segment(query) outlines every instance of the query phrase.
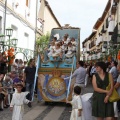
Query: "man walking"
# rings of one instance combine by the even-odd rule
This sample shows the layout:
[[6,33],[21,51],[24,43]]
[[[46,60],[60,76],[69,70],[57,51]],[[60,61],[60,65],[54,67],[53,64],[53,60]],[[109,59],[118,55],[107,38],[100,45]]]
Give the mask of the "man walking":
[[77,61],[77,68],[74,72],[72,76],[72,80],[75,76],[76,78],[76,80],[74,86],[79,86],[83,88],[84,86],[85,88],[85,81],[86,73],[86,69],[82,66],[84,66],[84,62],[83,61],[79,61],[78,63]]
[[24,72],[24,78],[23,79],[26,84],[26,91],[30,91],[28,92],[30,93],[28,98],[31,102],[33,94],[34,90],[33,92],[34,86],[34,81],[36,69],[35,64],[35,60],[34,59],[30,59],[29,64],[25,69]]
[[[85,81],[86,73],[86,69],[82,66],[84,66],[84,62],[83,61],[79,61],[78,63],[77,61],[77,68],[74,72],[71,78],[72,80],[75,76],[76,80],[75,81],[74,88],[76,86],[80,86],[81,88],[81,95],[83,93],[83,89],[85,86]],[[67,79],[69,78],[64,78]]]

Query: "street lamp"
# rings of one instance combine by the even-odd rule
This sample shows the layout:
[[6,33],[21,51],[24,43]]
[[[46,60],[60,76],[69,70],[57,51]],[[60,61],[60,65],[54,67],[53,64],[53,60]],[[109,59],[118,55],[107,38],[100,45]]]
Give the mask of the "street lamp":
[[8,28],[4,30],[6,30],[6,36],[10,36],[8,37],[12,36],[13,32],[13,29],[12,28]]
[[15,46],[16,48],[18,40],[19,39],[13,38],[12,38],[11,41],[14,47]]
[[[7,50],[11,50],[9,49],[13,47],[11,46],[15,46],[16,47],[18,39],[15,38],[11,39],[9,38],[11,37],[13,33],[13,29],[11,28],[7,28],[6,30],[5,28],[5,33],[7,34],[4,35],[0,35],[0,45],[2,49],[1,51],[3,52]],[[8,56],[8,62],[9,62],[8,67],[8,71],[9,73],[11,69],[10,62],[11,58],[12,57]],[[5,36],[8,36],[8,40],[5,40]]]

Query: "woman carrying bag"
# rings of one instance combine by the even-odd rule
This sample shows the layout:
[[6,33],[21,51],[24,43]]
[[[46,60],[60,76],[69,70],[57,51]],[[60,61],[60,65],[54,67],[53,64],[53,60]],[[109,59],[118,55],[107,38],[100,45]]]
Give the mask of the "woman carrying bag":
[[[114,113],[113,102],[109,102],[109,97],[111,96],[113,89],[113,79],[111,74],[106,72],[106,64],[103,62],[97,62],[95,66],[96,66],[96,72],[97,72],[94,76],[93,74],[92,82],[94,90],[92,101],[92,116],[96,117],[97,119],[98,120],[104,120],[105,117],[105,120],[112,120],[113,116],[114,118]],[[111,83],[110,90],[106,90],[106,88],[109,84],[110,83]]]

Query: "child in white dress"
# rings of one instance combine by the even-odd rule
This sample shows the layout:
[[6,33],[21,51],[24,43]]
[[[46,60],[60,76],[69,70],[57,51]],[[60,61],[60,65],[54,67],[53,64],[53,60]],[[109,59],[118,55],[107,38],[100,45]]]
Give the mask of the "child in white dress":
[[71,41],[72,45],[77,46],[77,43],[74,38],[71,38]]
[[55,48],[53,52],[52,57],[56,60],[58,56],[62,59],[62,50],[59,43],[58,42],[55,46]]
[[67,40],[67,36],[64,36],[63,42],[66,46],[67,45],[69,41]]
[[51,45],[49,49],[48,47],[49,54],[48,52],[48,57],[52,56],[53,52],[55,48],[55,42],[51,42]]
[[31,105],[30,101],[26,99],[26,94],[27,96],[28,92],[21,92],[21,91],[23,87],[23,86],[21,83],[16,85],[17,92],[13,94],[12,100],[10,106],[11,111],[13,111],[12,118],[12,120],[23,120],[24,109],[24,105],[25,103],[28,104],[29,107],[31,107]]
[[76,51],[77,43],[74,38],[71,38],[71,41],[73,48],[74,53]]
[[79,86],[75,86],[74,89],[74,96],[72,101],[70,101],[66,100],[66,103],[70,103],[72,106],[72,111],[71,115],[70,120],[83,120],[82,117],[82,103],[80,95],[81,91],[81,88]]

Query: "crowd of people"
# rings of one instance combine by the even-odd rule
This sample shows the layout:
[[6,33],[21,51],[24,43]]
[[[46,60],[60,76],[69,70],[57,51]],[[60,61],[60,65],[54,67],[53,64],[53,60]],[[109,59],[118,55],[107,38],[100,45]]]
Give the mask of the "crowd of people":
[[[30,59],[29,62],[25,61],[24,60],[24,63],[22,59],[15,59],[14,63],[11,66],[11,70],[12,71],[8,72],[8,65],[4,58],[4,56],[1,52],[0,55],[0,111],[4,111],[3,110],[10,107],[11,109],[12,110],[16,104],[20,107],[22,105],[25,100],[29,107],[31,107],[31,103],[33,95],[33,90],[35,74],[36,70],[35,61],[34,59]],[[15,114],[13,116],[12,120],[17,120],[15,119],[22,116],[16,115],[15,116],[16,112],[20,112],[21,109],[19,109],[19,111],[17,107],[15,107],[16,110],[13,110]],[[16,97],[14,99],[14,96],[18,96]],[[18,100],[17,97],[20,97]]]
[[[89,63],[84,63],[83,61],[79,61],[78,63],[77,61],[77,68],[74,72],[72,76],[73,79],[75,76],[76,80],[73,89],[74,93],[73,100],[71,101],[66,100],[67,103],[71,103],[73,107],[72,108],[71,119],[69,120],[92,120],[94,119],[93,116],[97,118],[97,120],[105,120],[103,119],[110,120],[117,120],[118,118],[118,114],[120,111],[120,100],[119,100],[115,102],[110,102],[109,99],[112,94],[113,90],[114,87],[120,96],[120,74],[119,76],[120,70],[120,66],[116,61],[106,62],[99,62],[93,63],[87,64]],[[86,80],[92,83],[92,84],[94,91],[93,93],[87,93],[84,95],[83,96],[83,92],[86,86],[85,83]],[[110,83],[110,90],[107,89],[107,87]]]
[[76,42],[75,38],[71,37],[70,39],[68,34],[65,34],[63,38],[63,40],[57,40],[57,37],[54,37],[50,44],[50,47],[48,48],[46,48],[48,57],[50,58],[51,57],[55,59],[53,60],[57,60],[59,56],[60,60],[61,60],[66,57],[67,58],[71,58],[74,54],[76,51],[77,42]]
[[[115,102],[111,102],[110,103],[109,98],[112,94],[114,88],[116,89],[120,97],[120,65],[115,61],[107,62],[85,63],[82,61],[78,61],[76,65],[77,67],[73,74],[71,78],[75,78],[76,79],[74,85],[71,89],[73,92],[73,97],[72,101],[68,101],[66,98],[66,103],[68,103],[72,104],[72,108],[71,119],[69,120],[81,120],[81,118],[84,120],[92,120],[92,115],[93,116],[97,118],[97,120],[103,120],[104,118],[107,120],[117,120],[118,114],[120,111],[120,100],[119,100]],[[25,60],[24,62],[20,59],[15,59],[14,63],[11,66],[11,72],[7,72],[7,66],[6,61],[1,52],[0,54],[0,111],[3,111],[4,108],[6,108],[10,107],[13,112],[13,120],[19,116],[20,120],[22,118],[23,114],[16,114],[21,111],[21,107],[24,103],[28,104],[29,107],[31,107],[31,103],[33,95],[34,80],[35,76],[36,69],[35,64],[35,60],[31,58],[28,64]],[[86,104],[84,108],[84,101],[85,103],[84,99],[82,99],[84,95],[84,89],[88,86],[84,83],[87,81],[91,82],[94,90],[91,97],[89,97],[88,103],[91,107],[91,109],[87,109]],[[110,90],[105,89],[109,84],[110,82],[111,86]],[[89,115],[84,113],[86,112],[84,111],[88,111]],[[53,41],[52,40],[51,45],[53,44],[54,45]],[[56,43],[56,45],[60,44],[61,43]],[[65,78],[63,79],[68,79],[69,77]],[[83,118],[82,114],[85,114]],[[50,55],[51,50],[48,54]],[[66,40],[67,37],[64,36]],[[68,42],[68,46],[69,44],[71,42]],[[3,107],[2,105],[3,102]]]

